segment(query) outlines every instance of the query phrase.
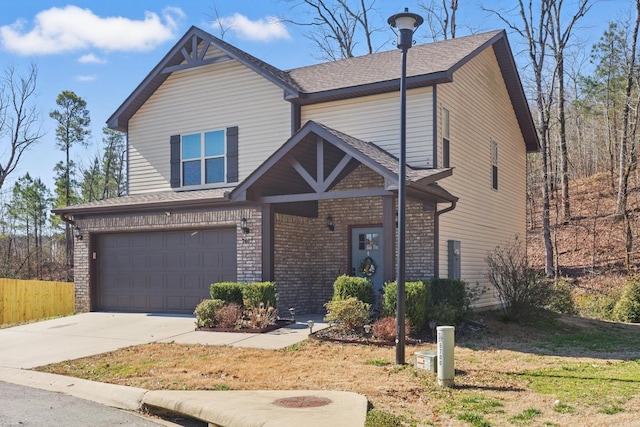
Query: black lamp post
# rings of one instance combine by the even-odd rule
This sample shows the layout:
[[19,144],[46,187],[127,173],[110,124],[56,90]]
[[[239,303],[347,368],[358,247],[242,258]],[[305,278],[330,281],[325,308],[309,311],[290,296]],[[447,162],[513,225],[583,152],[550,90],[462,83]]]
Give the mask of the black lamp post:
[[414,32],[423,22],[423,18],[416,14],[410,13],[406,7],[404,12],[395,14],[388,19],[388,23],[398,30],[397,48],[401,49],[402,57],[402,62],[400,86],[400,148],[398,182],[397,268],[397,291],[396,344],[396,365],[405,364],[405,233],[406,177],[406,74],[407,52],[413,43],[412,37]]

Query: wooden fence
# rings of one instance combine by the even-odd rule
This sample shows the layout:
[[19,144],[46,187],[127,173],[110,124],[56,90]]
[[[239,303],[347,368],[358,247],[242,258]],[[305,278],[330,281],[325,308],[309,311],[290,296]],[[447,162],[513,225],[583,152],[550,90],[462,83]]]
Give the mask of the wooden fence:
[[57,316],[66,315],[74,313],[74,283],[61,282],[9,279],[0,278],[0,324],[9,324],[41,319]]

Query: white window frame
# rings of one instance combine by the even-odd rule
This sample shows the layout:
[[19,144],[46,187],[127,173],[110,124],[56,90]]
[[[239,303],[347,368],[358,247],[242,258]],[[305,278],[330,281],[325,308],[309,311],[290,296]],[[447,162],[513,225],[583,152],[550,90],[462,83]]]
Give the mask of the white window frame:
[[[227,131],[225,127],[221,129],[217,129],[181,134],[180,149],[180,173],[181,187],[190,189],[205,188],[210,188],[219,186],[223,186],[227,184]],[[223,152],[224,153],[212,156],[206,156],[205,134],[213,132],[222,132],[223,136]],[[210,159],[215,159],[218,158],[223,158],[223,180],[221,181],[210,183],[206,183],[206,161]],[[183,156],[183,148],[184,138],[194,135],[200,135],[200,158],[191,158],[185,159]],[[200,160],[200,180],[199,184],[185,184],[184,173],[184,166],[185,162],[190,162]]]

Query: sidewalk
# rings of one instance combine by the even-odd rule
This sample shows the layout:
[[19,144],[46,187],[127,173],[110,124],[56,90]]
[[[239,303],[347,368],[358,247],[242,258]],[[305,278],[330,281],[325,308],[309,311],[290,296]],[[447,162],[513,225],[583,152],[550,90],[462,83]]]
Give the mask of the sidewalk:
[[34,367],[148,342],[172,342],[189,344],[222,345],[271,349],[284,348],[307,339],[309,332],[307,320],[314,320],[314,331],[327,326],[320,315],[301,317],[295,324],[264,334],[204,332],[194,330],[193,318],[112,313],[85,313],[83,314],[0,330],[0,380],[12,383],[66,394],[125,410],[140,410],[146,407],[156,407],[206,421],[213,426],[238,427],[263,427],[298,426],[319,427],[364,426],[368,402],[365,396],[350,392],[332,391],[150,391],[145,389],[115,385],[27,370]]

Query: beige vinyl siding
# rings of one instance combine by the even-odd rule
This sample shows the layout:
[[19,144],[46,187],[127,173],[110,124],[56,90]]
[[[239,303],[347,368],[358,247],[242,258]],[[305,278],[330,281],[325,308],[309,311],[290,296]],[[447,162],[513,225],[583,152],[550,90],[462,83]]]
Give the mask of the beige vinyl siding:
[[227,61],[222,63],[203,66],[174,72],[138,111],[129,122],[129,184],[130,194],[170,190],[170,151],[169,139],[171,135],[192,133],[222,129],[233,126],[239,126],[239,181],[245,178],[290,137],[290,104],[284,100],[282,89],[236,61]]
[[[309,120],[313,120],[362,140],[374,143],[397,157],[399,153],[399,141],[400,103],[399,92],[383,94],[311,105],[302,107],[302,124]],[[430,87],[411,90],[407,92],[407,164],[416,167],[431,167],[433,158],[432,137],[433,110],[432,91]]]
[[[450,112],[450,162],[454,170],[453,176],[441,181],[440,185],[460,198],[456,209],[440,216],[440,277],[447,277],[447,240],[461,240],[461,257],[462,279],[471,284],[480,283],[487,286],[485,256],[498,245],[512,239],[517,234],[524,239],[526,230],[525,195],[526,169],[526,152],[525,145],[492,48],[487,49],[454,73],[453,83],[438,85],[438,111],[443,104]],[[498,191],[492,188],[491,140],[498,144]],[[490,306],[499,303],[492,288],[479,302],[478,306]],[[441,121],[439,116],[437,123],[441,127]]]

